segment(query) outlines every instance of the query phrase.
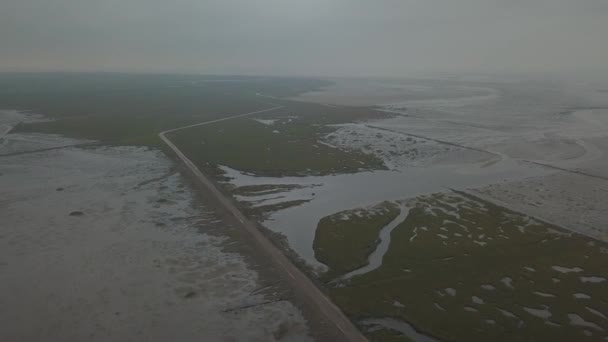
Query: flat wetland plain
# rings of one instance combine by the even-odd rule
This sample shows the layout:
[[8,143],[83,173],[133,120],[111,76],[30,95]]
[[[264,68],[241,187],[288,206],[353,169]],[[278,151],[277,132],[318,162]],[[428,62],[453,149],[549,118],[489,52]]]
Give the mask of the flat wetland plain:
[[[608,298],[605,288],[607,282],[605,264],[608,260],[607,245],[500,207],[465,194],[447,193],[419,197],[409,203],[410,209],[408,216],[392,233],[391,245],[379,269],[331,285],[330,296],[352,317],[383,317],[404,320],[429,335],[441,340],[583,340],[588,335],[589,341],[604,335]],[[334,251],[339,255],[340,245],[351,245],[349,237],[324,243],[324,251]]]
[[199,166],[222,165],[243,171],[265,176],[322,175],[337,173],[350,173],[365,170],[386,168],[381,160],[375,156],[358,151],[347,151],[319,143],[320,137],[337,130],[329,125],[349,122],[360,119],[368,119],[386,116],[368,109],[350,108],[331,108],[313,104],[305,104],[294,102],[272,100],[285,107],[259,115],[259,119],[249,117],[239,118],[215,125],[201,126],[169,134],[179,148],[193,157],[193,161]]
[[323,80],[249,77],[97,74],[8,74],[0,76],[0,108],[26,111],[44,116],[47,120],[20,124],[10,132],[21,134],[57,134],[113,146],[122,145],[164,149],[157,135],[160,131],[279,106],[276,110],[167,133],[169,137],[202,171],[214,179],[248,217],[254,219],[315,281],[372,341],[518,341],[541,340],[564,341],[596,341],[608,338],[608,234],[608,188],[605,150],[608,124],[608,97],[602,88],[585,88],[539,82],[462,81],[453,79],[383,80]]

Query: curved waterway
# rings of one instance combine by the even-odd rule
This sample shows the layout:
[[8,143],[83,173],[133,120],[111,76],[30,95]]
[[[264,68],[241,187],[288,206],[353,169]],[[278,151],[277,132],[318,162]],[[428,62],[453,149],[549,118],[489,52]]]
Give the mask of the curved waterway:
[[[550,173],[547,169],[528,164],[521,164],[509,158],[483,168],[478,165],[449,165],[426,168],[410,168],[396,171],[384,170],[322,176],[292,177],[262,177],[250,175],[224,166],[220,166],[230,184],[237,187],[252,185],[297,185],[301,187],[274,194],[274,196],[284,196],[284,201],[307,200],[302,204],[274,212],[262,223],[267,228],[285,235],[290,246],[299,256],[311,266],[322,271],[327,267],[316,260],[312,246],[318,222],[324,217],[346,210],[369,207],[384,201],[397,201],[435,192],[445,191],[446,187],[461,189],[480,187],[502,181],[513,180]],[[249,200],[259,199],[254,197]]]
[[339,279],[341,280],[346,280],[358,275],[365,274],[379,268],[382,264],[383,258],[389,248],[391,240],[391,234],[394,229],[408,217],[409,209],[404,205],[400,205],[400,213],[397,217],[380,230],[379,236],[380,242],[374,251],[369,256],[367,265],[346,274]]

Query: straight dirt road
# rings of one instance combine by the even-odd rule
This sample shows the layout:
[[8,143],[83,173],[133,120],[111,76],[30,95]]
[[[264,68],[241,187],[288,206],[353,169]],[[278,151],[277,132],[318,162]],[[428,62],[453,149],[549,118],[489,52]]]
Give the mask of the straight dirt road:
[[331,324],[330,329],[335,330],[334,336],[339,336],[344,341],[368,341],[358,329],[330,299],[316,287],[316,285],[285,256],[280,249],[276,246],[261,233],[254,223],[247,219],[233,203],[230,199],[225,196],[194,164],[191,160],[186,157],[166,136],[167,133],[173,132],[189,128],[269,112],[284,107],[273,103],[274,107],[267,109],[209,121],[177,128],[161,132],[159,136],[184,163],[208,192],[241,223],[242,228],[246,231],[261,252],[271,259],[284,274],[286,279],[296,295],[301,300],[323,320]]

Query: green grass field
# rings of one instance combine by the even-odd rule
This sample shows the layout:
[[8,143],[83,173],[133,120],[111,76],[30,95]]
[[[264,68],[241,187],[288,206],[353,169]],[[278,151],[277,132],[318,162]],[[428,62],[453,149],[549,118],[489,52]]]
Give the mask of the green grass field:
[[227,76],[115,74],[111,73],[83,74],[57,73],[0,73],[0,108],[21,110],[43,115],[56,121],[25,124],[20,125],[16,131],[60,134],[71,137],[101,140],[107,144],[159,146],[158,132],[180,126],[266,108],[266,104],[255,93],[266,93],[276,96],[290,96],[328,84],[324,81],[300,79]]
[[288,97],[329,84],[329,82],[307,79],[219,76],[96,74],[0,74],[0,108],[25,110],[44,115],[54,121],[21,124],[14,131],[61,134],[69,137],[92,139],[111,145],[142,145],[160,149],[163,145],[158,136],[159,132],[183,126],[264,109],[275,106],[272,101],[284,106],[281,110],[260,114],[259,118],[284,118],[276,127],[266,126],[249,118],[236,119],[176,132],[169,136],[199,167],[218,176],[215,165],[223,165],[259,174],[288,175],[321,174],[355,172],[359,170],[384,168],[383,163],[375,157],[356,151],[345,151],[317,143],[319,136],[333,131],[328,125],[378,117],[383,115],[368,108],[332,108],[320,105],[264,97],[257,94],[281,97]]
[[392,202],[384,202],[371,208],[365,209],[357,209],[340,212],[321,219],[318,224],[313,245],[316,259],[328,266],[329,270],[323,277],[329,280],[364,266],[368,264],[368,257],[375,249],[380,230],[396,218],[400,211],[398,205]]
[[[608,248],[606,244],[575,234],[565,232],[558,228],[467,195],[457,194],[436,194],[418,198],[411,202],[409,215],[392,233],[391,244],[381,267],[369,273],[355,277],[330,289],[331,298],[354,320],[370,317],[390,317],[408,322],[420,331],[443,340],[474,341],[597,341],[608,336],[608,272],[605,266],[608,262]],[[335,268],[349,268],[353,260],[343,260],[343,250],[335,248],[324,251],[333,254],[328,258],[342,263]],[[355,236],[341,240],[344,245],[355,244],[364,237]]]
[[360,170],[385,168],[383,163],[373,156],[355,151],[345,151],[318,143],[319,136],[330,129],[322,126],[314,126],[301,122],[292,122],[285,124],[264,125],[250,118],[241,118],[211,125],[197,127],[173,133],[169,136],[181,150],[185,152],[198,166],[224,165],[238,170],[265,176],[280,176],[321,175],[334,173],[355,172]]

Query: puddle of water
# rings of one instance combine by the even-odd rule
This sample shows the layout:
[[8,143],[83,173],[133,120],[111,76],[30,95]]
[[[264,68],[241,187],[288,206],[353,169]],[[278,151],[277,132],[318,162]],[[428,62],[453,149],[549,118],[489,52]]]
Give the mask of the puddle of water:
[[394,301],[393,304],[393,306],[401,308],[402,308],[406,307],[401,303],[398,301]]
[[603,331],[603,329],[595,323],[587,321],[577,314],[568,314],[568,317],[570,321],[570,324],[575,326],[579,326],[592,328],[596,330]]
[[416,342],[438,342],[439,340],[433,338],[425,335],[418,332],[408,323],[390,318],[378,318],[374,319],[365,319],[359,322],[363,325],[368,326],[380,326],[389,329],[397,331],[403,334],[409,338]]
[[568,273],[572,272],[576,273],[584,271],[583,270],[583,269],[579,267],[570,268],[558,266],[552,266],[552,269],[561,273]]
[[599,311],[589,307],[586,307],[587,310],[592,313],[604,319],[608,319],[603,313]]
[[472,302],[476,304],[483,304],[485,303],[483,299],[479,297],[475,296],[472,296]]
[[534,316],[545,320],[549,319],[552,315],[552,313],[546,307],[543,309],[536,309],[527,307],[523,307],[524,310],[530,314]]
[[512,284],[512,278],[508,277],[505,277],[501,279],[501,281],[504,285],[510,289],[514,289],[513,285]]
[[591,276],[587,277],[580,277],[581,282],[586,283],[588,282],[593,283],[601,283],[606,281],[606,278],[597,276]]

